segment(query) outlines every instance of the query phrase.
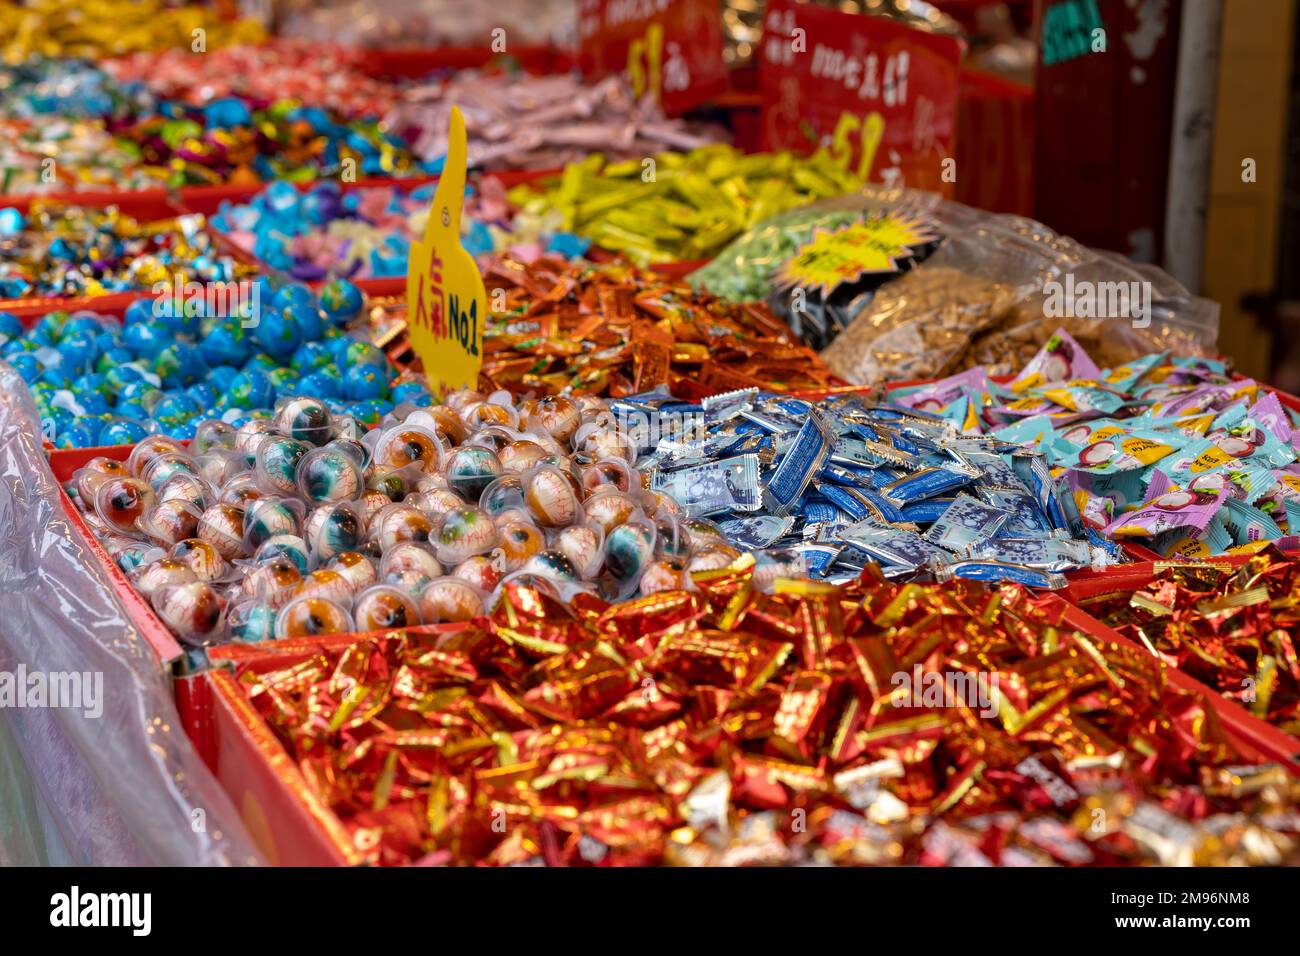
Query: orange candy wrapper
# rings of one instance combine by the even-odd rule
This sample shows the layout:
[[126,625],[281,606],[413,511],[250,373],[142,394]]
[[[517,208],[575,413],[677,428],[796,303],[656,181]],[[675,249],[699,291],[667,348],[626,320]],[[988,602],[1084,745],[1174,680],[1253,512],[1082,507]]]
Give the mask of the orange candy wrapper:
[[618,261],[595,265],[545,258],[529,263],[505,254],[489,261],[482,268],[492,320],[485,331],[485,353],[481,372],[482,388],[551,394],[566,390],[620,398],[667,384],[677,396],[690,399],[721,391],[756,386],[786,391],[829,387],[839,383],[814,352],[793,340],[788,328],[761,303],[735,304],[694,290],[684,281]]
[[782,580],[772,595],[755,591],[744,559],[731,569],[695,574],[694,586],[612,606],[582,595],[568,608],[541,589],[512,584],[492,614],[457,630],[419,628],[365,638],[350,646],[242,669],[240,685],[368,861],[377,864],[717,865],[818,863],[853,864],[1202,864],[1298,862],[1300,855],[1298,784],[1276,765],[1258,763],[1236,749],[1203,698],[1167,685],[1163,663],[1145,653],[1076,632],[1062,622],[1063,602],[1010,585],[992,592],[970,582],[895,585],[869,576],[843,588]]
[[1237,702],[1256,716],[1294,735],[1300,735],[1300,661],[1295,644],[1300,640],[1300,555],[1269,547],[1236,568],[1227,564],[1157,564],[1155,576],[1145,588],[1083,602],[1089,611],[1122,633],[1149,648],[1173,665]]

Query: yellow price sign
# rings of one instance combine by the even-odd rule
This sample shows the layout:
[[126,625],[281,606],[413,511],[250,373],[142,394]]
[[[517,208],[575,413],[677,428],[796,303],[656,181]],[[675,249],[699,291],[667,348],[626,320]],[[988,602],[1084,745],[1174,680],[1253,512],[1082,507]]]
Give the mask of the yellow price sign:
[[431,389],[438,396],[460,387],[475,388],[482,360],[483,326],[488,312],[483,279],[472,256],[462,247],[460,225],[466,181],[467,150],[464,120],[459,107],[452,107],[448,151],[421,241],[412,245],[408,262],[407,286],[408,326],[412,347],[421,360]]

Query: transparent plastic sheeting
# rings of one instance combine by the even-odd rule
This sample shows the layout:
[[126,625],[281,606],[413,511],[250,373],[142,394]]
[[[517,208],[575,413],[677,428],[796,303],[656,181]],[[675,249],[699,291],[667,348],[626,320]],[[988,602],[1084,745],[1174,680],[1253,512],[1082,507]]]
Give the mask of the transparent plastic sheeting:
[[68,521],[40,443],[38,422],[27,388],[12,367],[0,361],[0,671],[10,675],[103,674],[96,718],[81,708],[0,706],[0,866],[62,864],[97,865],[235,865],[263,863],[232,804],[183,733],[169,688],[141,634],[129,620],[108,579]]
[[[1179,355],[1214,355],[1219,325],[1219,305],[1192,294],[1161,269],[1112,253],[1090,249],[1029,218],[984,212],[922,191],[872,187],[773,217],[736,239],[709,264],[689,277],[692,284],[731,299],[766,294],[776,313],[791,319],[792,288],[772,289],[769,275],[819,229],[834,229],[852,218],[889,214],[917,214],[933,222],[943,239],[936,250],[909,271],[852,300],[850,324],[820,352],[830,370],[853,384],[877,385],[886,381],[938,378],[981,364],[995,374],[1018,372],[1058,327],[1067,330],[1102,368],[1118,366],[1146,353],[1167,350]],[[1089,295],[1097,312],[1123,290],[1123,311],[1138,310],[1141,318],[1091,317],[1078,307],[1080,296]]]

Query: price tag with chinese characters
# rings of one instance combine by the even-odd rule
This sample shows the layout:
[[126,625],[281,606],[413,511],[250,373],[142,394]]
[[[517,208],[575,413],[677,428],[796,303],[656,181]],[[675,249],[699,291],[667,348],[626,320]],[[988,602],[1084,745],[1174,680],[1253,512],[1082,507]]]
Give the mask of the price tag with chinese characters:
[[961,40],[916,30],[881,17],[853,14],[789,0],[772,0],[768,3],[759,51],[759,75],[762,98],[762,144],[764,149],[789,149],[803,154],[822,148],[843,167],[870,181],[953,194],[956,173],[954,154]]
[[458,107],[452,108],[447,156],[421,241],[412,245],[408,264],[407,287],[408,325],[412,347],[421,360],[432,391],[439,396],[460,387],[476,387],[483,351],[483,327],[488,313],[484,283],[474,259],[462,246],[460,227],[466,180],[466,138],[464,120]]

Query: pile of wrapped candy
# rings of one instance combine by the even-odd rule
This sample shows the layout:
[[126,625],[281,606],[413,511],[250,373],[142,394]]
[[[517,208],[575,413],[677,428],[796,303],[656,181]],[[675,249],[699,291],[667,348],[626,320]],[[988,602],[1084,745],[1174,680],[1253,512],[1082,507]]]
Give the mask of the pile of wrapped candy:
[[1223,361],[1152,354],[1121,367],[1101,370],[1068,334],[1060,330],[1020,373],[1002,386],[978,368],[932,384],[894,390],[890,400],[914,410],[938,415],[966,435],[984,434],[1001,441],[1034,448],[1043,455],[1083,524],[1114,540],[1139,541],[1165,557],[1199,557],[1257,549],[1264,543],[1300,534],[1300,462],[1296,414],[1256,381],[1230,376]]
[[1079,601],[1090,612],[1167,661],[1238,702],[1259,717],[1293,734],[1300,734],[1300,665],[1295,642],[1300,629],[1300,557],[1270,547],[1236,567],[1211,563],[1158,565],[1145,584],[1128,583],[1121,595],[1107,594]]
[[453,632],[419,629],[315,649],[241,674],[241,688],[287,749],[315,797],[337,813],[361,860],[377,864],[722,865],[833,864],[1011,865],[1294,864],[1300,851],[1295,782],[1281,767],[1249,758],[1228,741],[1204,698],[1169,686],[1161,662],[1142,651],[1095,640],[1062,620],[1060,603],[1009,585],[994,592],[969,582],[894,585],[874,578],[841,590],[820,586],[770,596],[754,588],[754,569],[739,567],[697,576],[695,590],[673,590],[615,606],[591,599],[560,605],[542,588],[510,582],[493,614]]

